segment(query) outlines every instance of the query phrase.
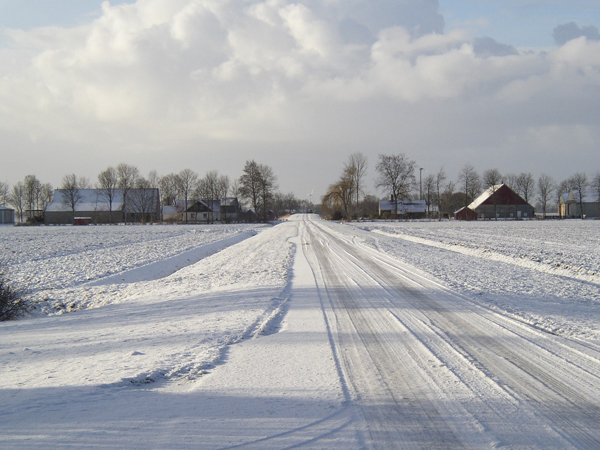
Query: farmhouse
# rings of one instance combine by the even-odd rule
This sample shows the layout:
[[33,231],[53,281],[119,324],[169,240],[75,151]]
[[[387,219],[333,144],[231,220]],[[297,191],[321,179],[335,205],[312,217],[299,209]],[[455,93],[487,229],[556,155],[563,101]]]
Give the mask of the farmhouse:
[[581,198],[580,200],[579,190],[573,190],[560,196],[559,201],[559,208],[560,216],[564,218],[578,218],[583,216],[585,218],[596,218],[600,217],[600,192],[593,190],[581,190]]
[[9,208],[2,206],[0,206],[0,225],[5,224],[14,224],[15,220],[15,213],[14,209]]
[[53,202],[47,205],[44,216],[44,224],[83,224],[87,223],[96,224],[104,224],[124,222],[150,222],[160,220],[160,199],[159,190],[155,188],[148,189],[132,189],[127,191],[125,195],[123,190],[119,189],[114,190],[111,196],[105,191],[98,189],[82,189],[69,195],[68,191],[60,189],[55,190]]
[[397,212],[398,217],[407,218],[421,218],[425,217],[427,210],[427,206],[425,200],[400,200],[396,201],[388,200],[381,200],[379,203],[379,215],[383,218],[394,218]]
[[534,208],[505,184],[501,184],[490,187],[469,205],[455,212],[455,219],[460,220],[473,220],[473,218],[488,219],[494,219],[498,218],[505,219],[529,219],[534,218]]
[[197,200],[189,200],[186,207],[186,200],[176,200],[175,206],[162,206],[163,220],[172,222],[189,223],[235,222],[240,219],[240,207],[237,198],[226,198],[221,200],[211,200],[207,199]]
[[182,213],[182,221],[186,223],[207,223],[221,220],[220,219],[218,209],[218,201],[212,200],[212,208],[206,201],[200,200],[196,200]]

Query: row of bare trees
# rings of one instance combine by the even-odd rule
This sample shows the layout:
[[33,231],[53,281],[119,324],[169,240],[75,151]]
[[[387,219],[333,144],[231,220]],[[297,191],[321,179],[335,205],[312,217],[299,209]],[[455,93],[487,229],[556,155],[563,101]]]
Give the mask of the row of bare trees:
[[[60,187],[62,191],[63,203],[74,212],[82,200],[82,190],[96,188],[108,206],[111,222],[116,201],[123,202],[120,208],[124,211],[128,209],[145,215],[157,199],[151,191],[154,187],[160,190],[162,206],[176,206],[178,203],[186,208],[198,200],[204,200],[212,211],[214,202],[229,197],[233,198],[253,209],[260,219],[265,220],[272,215],[281,215],[301,208],[310,209],[309,203],[296,199],[293,193],[283,194],[278,192],[277,177],[270,166],[250,160],[246,162],[241,176],[233,181],[226,175],[219,174],[216,170],[210,170],[202,177],[189,168],[176,173],[159,176],[156,171],[152,171],[146,176],[142,175],[137,167],[123,163],[116,166],[111,166],[99,173],[97,182],[93,184],[85,177],[80,177],[75,174],[64,175]],[[52,201],[54,190],[49,183],[43,184],[34,175],[28,175],[23,182],[18,183],[10,189],[8,183],[0,182],[0,203],[14,206],[20,222],[36,212],[41,216],[47,203]]]
[[[550,206],[558,204],[561,195],[573,191],[577,196],[581,211],[586,190],[593,190],[600,206],[600,170],[590,180],[585,173],[577,173],[558,184],[549,175],[543,174],[536,180],[532,173],[508,174],[502,175],[498,169],[487,169],[481,176],[472,165],[466,164],[461,168],[456,182],[448,179],[443,167],[436,173],[427,175],[424,180],[417,181],[416,174],[417,166],[415,162],[402,153],[394,155],[379,155],[376,170],[375,187],[397,206],[397,201],[419,197],[426,201],[429,215],[449,216],[463,206],[467,206],[485,190],[489,189],[494,190],[503,183],[508,186],[529,203],[538,202],[544,216],[546,215]],[[364,213],[360,207],[360,194],[364,195],[364,181],[368,164],[366,157],[359,153],[351,154],[344,166],[340,178],[334,183],[330,185],[322,199],[323,210],[330,215],[339,218],[361,217]]]
[[[115,167],[109,167],[98,175],[97,187],[106,201],[112,216],[113,204],[117,191],[124,201],[136,201],[139,196],[128,195],[129,191],[136,189],[141,195],[151,188],[158,188],[161,193],[161,202],[163,206],[182,206],[185,210],[194,203],[201,200],[207,203],[210,211],[214,210],[214,203],[229,196],[247,200],[260,216],[265,219],[277,187],[275,174],[269,166],[258,164],[253,160],[246,162],[243,175],[232,183],[227,175],[221,175],[215,170],[208,171],[203,178],[198,173],[188,168],[184,169],[177,173],[172,173],[159,177],[155,171],[151,172],[148,177],[141,176],[137,167],[126,164],[120,164]],[[75,175],[69,175],[64,178],[62,187],[66,192],[65,197],[74,210],[77,200],[77,191],[82,188]],[[214,217],[208,219],[213,222]],[[184,217],[187,222],[187,213]],[[123,209],[127,208],[124,203]]]
[[[488,169],[480,176],[472,165],[464,165],[461,170],[458,177],[458,184],[451,181],[444,184],[446,178],[443,168],[435,175],[428,175],[424,181],[424,195],[428,205],[437,205],[440,211],[448,214],[462,206],[467,206],[485,190],[489,189],[493,191],[501,184],[505,184],[530,204],[538,202],[542,213],[545,218],[551,206],[557,205],[561,195],[574,191],[581,206],[586,190],[593,189],[596,193],[597,201],[600,202],[600,171],[590,180],[585,173],[579,172],[559,183],[547,174],[543,174],[536,180],[532,173],[508,174],[502,175],[498,169]],[[457,202],[456,195],[461,195],[462,203]],[[443,185],[443,189],[439,189]]]
[[347,217],[357,217],[361,215],[359,210],[360,200],[360,195],[364,193],[364,181],[368,166],[367,158],[360,153],[353,153],[344,165],[342,173],[339,180],[328,187],[327,191],[322,199],[322,206],[325,211],[337,212],[340,216]]
[[575,195],[575,199],[579,205],[580,210],[583,219],[583,210],[584,212],[583,204],[587,190],[592,191],[591,195],[596,198],[600,209],[600,171],[599,171],[590,179],[587,174],[583,172],[579,172],[558,185],[558,192],[560,196],[561,193],[573,191]]
[[42,182],[34,175],[27,175],[23,181],[17,182],[11,189],[8,183],[0,182],[0,205],[12,205],[20,221],[35,221],[39,214],[38,212],[43,210],[48,201],[52,201],[53,189],[51,184]]

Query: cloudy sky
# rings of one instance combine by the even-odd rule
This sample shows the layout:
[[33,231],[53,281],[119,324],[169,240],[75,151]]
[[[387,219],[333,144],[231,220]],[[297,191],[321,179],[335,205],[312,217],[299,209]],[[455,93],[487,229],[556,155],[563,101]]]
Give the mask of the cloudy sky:
[[[238,178],[246,160],[253,159],[274,168],[281,190],[304,198],[314,188],[315,200],[339,177],[343,163],[353,151],[368,156],[372,179],[378,154],[405,153],[429,174],[443,167],[452,179],[467,162],[481,171],[495,167],[503,173],[548,173],[558,181],[582,170],[593,176],[600,168],[600,3],[596,0],[126,0],[0,0],[0,180],[13,184],[29,173],[58,187],[63,176],[72,172],[94,180],[104,168],[124,162],[138,166],[144,174],[155,168],[161,175],[190,168],[202,175],[210,169]],[[376,194],[371,180],[367,191]]]

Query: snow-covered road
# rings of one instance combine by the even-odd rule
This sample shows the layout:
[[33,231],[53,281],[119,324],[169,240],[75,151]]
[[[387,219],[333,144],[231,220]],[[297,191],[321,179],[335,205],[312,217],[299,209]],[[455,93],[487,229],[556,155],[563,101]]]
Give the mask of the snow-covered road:
[[[600,449],[600,349],[596,342],[551,334],[492,308],[382,249],[394,249],[397,237],[383,235],[374,247],[366,232],[321,221],[314,216],[298,215],[292,220],[261,232],[166,277],[153,280],[138,271],[122,285],[73,287],[73,296],[84,291],[96,309],[0,324],[0,448],[231,449],[499,448]],[[595,279],[581,287],[585,293]]]
[[450,291],[411,267],[362,245],[350,234],[344,236],[317,222],[305,222],[305,252],[328,300],[326,309],[331,326],[335,352],[343,373],[343,381],[365,420],[364,441],[374,448],[486,448],[504,446],[511,448],[600,448],[600,363],[600,352],[595,347],[554,337],[474,304],[466,298]]

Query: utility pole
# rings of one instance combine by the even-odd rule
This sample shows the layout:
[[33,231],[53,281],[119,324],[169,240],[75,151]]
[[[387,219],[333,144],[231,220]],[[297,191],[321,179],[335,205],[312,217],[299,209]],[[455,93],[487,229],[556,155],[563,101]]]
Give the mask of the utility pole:
[[419,170],[419,179],[420,191],[420,195],[419,200],[421,200],[423,199],[422,190],[422,171],[425,169],[421,168]]

